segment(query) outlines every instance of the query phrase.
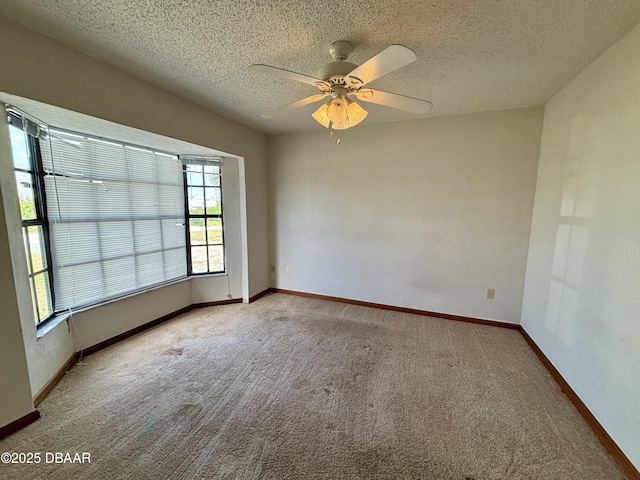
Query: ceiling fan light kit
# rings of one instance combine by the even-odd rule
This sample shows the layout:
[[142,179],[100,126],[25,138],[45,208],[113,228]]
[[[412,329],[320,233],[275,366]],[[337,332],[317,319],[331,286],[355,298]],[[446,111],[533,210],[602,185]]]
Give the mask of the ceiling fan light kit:
[[332,127],[335,130],[343,130],[356,125],[360,123],[369,114],[360,105],[344,96],[339,96],[322,105],[311,115],[316,121],[326,128]]
[[266,118],[271,118],[293,109],[319,101],[327,97],[332,97],[312,113],[312,117],[324,127],[342,130],[358,125],[369,113],[348,97],[353,96],[360,100],[420,114],[426,113],[432,106],[431,102],[415,98],[368,88],[361,90],[364,85],[417,59],[413,51],[401,45],[392,45],[359,66],[346,61],[353,48],[348,41],[338,41],[331,44],[329,52],[334,61],[323,66],[319,71],[317,78],[266,65],[252,65],[248,67],[253,71],[275,75],[313,85],[320,90],[320,94],[315,94],[279,108],[262,116]]

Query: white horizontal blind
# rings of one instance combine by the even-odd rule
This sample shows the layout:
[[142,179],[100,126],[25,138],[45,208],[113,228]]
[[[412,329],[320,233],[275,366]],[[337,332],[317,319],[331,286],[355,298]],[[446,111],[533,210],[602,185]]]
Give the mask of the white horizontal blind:
[[55,310],[60,311],[94,304],[187,275],[183,181],[180,162],[177,157],[123,144],[51,129],[49,145],[44,144],[42,149],[53,267]]

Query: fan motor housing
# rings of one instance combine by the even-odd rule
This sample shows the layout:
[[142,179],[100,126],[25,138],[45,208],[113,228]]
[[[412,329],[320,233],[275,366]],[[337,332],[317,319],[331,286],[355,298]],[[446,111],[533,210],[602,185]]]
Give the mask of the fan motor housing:
[[355,69],[357,65],[350,62],[342,61],[338,61],[334,62],[331,62],[323,66],[318,72],[318,78],[326,81],[330,79],[331,77],[344,76],[348,74]]

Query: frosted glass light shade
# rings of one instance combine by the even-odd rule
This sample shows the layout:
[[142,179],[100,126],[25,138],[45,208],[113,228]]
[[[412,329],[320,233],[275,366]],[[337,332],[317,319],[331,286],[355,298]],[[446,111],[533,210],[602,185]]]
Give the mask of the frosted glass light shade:
[[[327,114],[329,118],[333,123],[334,129],[338,125],[344,124],[348,119],[347,103],[349,100],[345,98],[340,97],[336,97],[330,101],[328,105]],[[348,125],[344,128],[348,128]]]
[[360,105],[355,102],[350,102],[347,108],[348,113],[348,117],[350,126],[354,126],[360,123],[369,113],[360,106]]
[[358,104],[352,101],[345,96],[338,96],[318,108],[311,116],[327,129],[330,125],[334,130],[342,130],[358,124],[369,114]]
[[311,116],[319,123],[326,128],[329,128],[330,120],[327,114],[328,104],[322,104]]

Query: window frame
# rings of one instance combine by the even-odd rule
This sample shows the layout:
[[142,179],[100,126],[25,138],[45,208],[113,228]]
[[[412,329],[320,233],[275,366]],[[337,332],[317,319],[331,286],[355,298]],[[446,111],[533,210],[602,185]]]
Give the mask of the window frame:
[[[223,182],[223,175],[222,162],[218,159],[214,157],[210,158],[193,158],[181,156],[181,160],[183,164],[183,173],[185,217],[185,229],[187,261],[187,271],[189,276],[215,275],[226,274],[226,249],[224,219]],[[193,188],[202,187],[204,192],[209,188],[218,189],[220,194],[220,213],[215,214],[207,213],[206,194],[204,195],[203,214],[194,214],[189,211],[189,188]],[[202,272],[193,272],[192,246],[204,246],[206,249],[207,270]],[[192,219],[203,219],[205,232],[205,245],[192,245],[190,228]],[[209,243],[209,232],[207,228],[207,219],[220,219],[221,239],[220,243]],[[212,270],[209,251],[212,246],[222,246],[222,270]],[[213,166],[219,168],[219,185],[207,186],[204,180],[207,173],[203,170],[205,166]],[[202,177],[203,181],[202,185],[195,185],[189,184],[188,177],[188,173],[198,173],[187,170],[191,166],[198,166],[202,167]]]
[[[34,208],[37,218],[24,220],[20,214],[22,232],[27,264],[27,276],[29,283],[35,320],[36,328],[41,327],[55,316],[55,294],[50,243],[50,236],[44,180],[44,170],[39,137],[40,127],[32,122],[27,118],[9,110],[7,114],[9,129],[13,127],[21,130],[26,137],[26,146],[30,169],[15,166],[15,158],[13,158],[14,173],[20,172],[29,174],[33,180],[31,187],[33,192]],[[40,227],[42,233],[40,240],[44,256],[43,267],[35,272],[31,250],[31,243],[29,239],[29,227]],[[49,313],[41,318],[40,313],[41,306],[38,301],[38,291],[35,282],[35,277],[45,272],[48,281],[47,290],[48,305]],[[25,129],[25,124],[33,127],[36,131],[36,136],[29,132],[29,128]]]

